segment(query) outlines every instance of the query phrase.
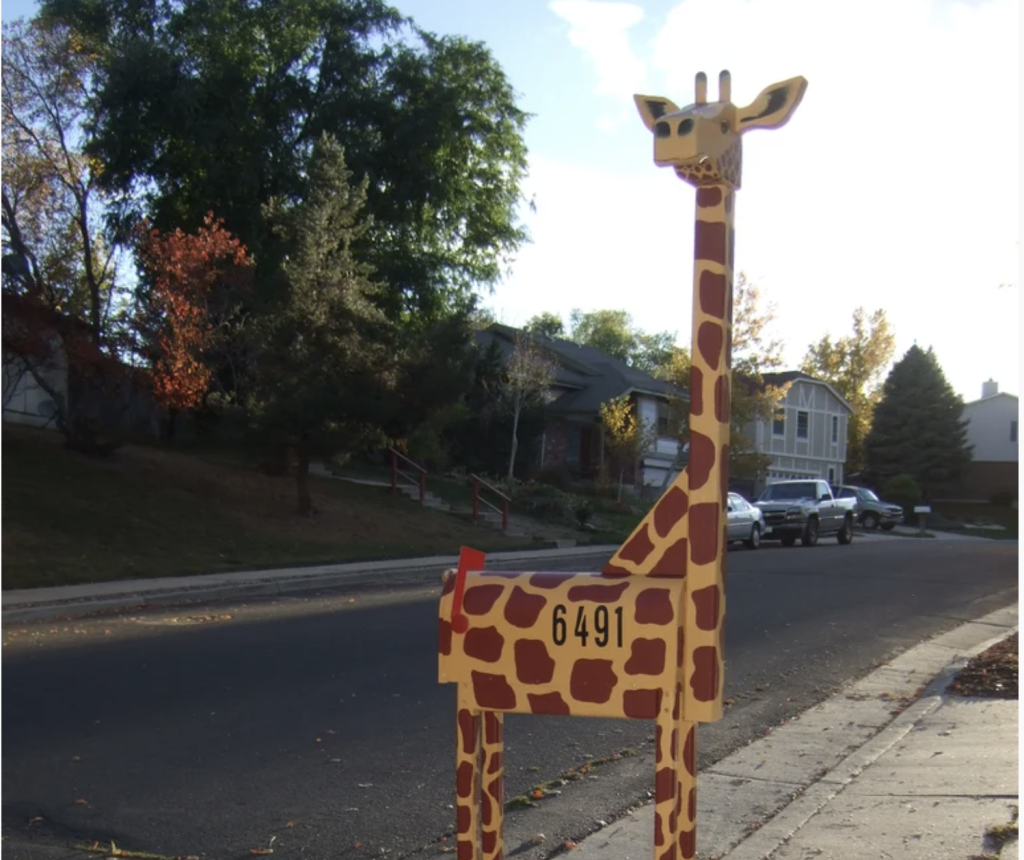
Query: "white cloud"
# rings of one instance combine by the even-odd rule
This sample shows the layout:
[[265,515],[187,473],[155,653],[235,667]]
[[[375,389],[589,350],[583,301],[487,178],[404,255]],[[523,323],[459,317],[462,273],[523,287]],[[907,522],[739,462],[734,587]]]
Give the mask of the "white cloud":
[[[611,97],[619,101],[628,100],[633,92],[642,87],[646,77],[646,63],[635,55],[630,45],[628,30],[644,19],[643,10],[638,6],[626,3],[610,3],[591,0],[552,0],[548,7],[569,25],[568,38],[571,44],[585,53],[593,66],[596,78],[594,93],[599,96]],[[612,131],[633,113],[631,104],[628,110],[620,108],[612,112],[598,115],[597,123],[603,130]]]
[[744,184],[737,203],[737,266],[755,277],[779,309],[779,331],[788,344],[787,360],[797,365],[808,343],[827,333],[846,333],[854,307],[885,308],[898,334],[898,356],[914,342],[933,345],[954,387],[971,400],[990,375],[1006,390],[1019,392],[1019,288],[998,290],[1000,282],[1018,283],[1019,93],[1017,58],[1018,9],[1015,0],[994,0],[972,5],[954,0],[866,0],[848,7],[805,0],[688,0],[671,11],[653,42],[647,71],[626,37],[643,13],[635,6],[568,0],[555,0],[550,8],[570,24],[569,39],[595,63],[595,94],[618,99],[631,123],[619,128],[610,116],[597,120],[627,160],[610,158],[607,168],[583,168],[537,154],[531,157],[531,191],[537,195],[538,214],[530,220],[535,244],[523,250],[511,280],[495,297],[514,323],[544,309],[626,307],[647,330],[676,330],[688,341],[692,251],[692,190],[652,165],[630,98],[634,91],[658,92],[682,104],[692,100],[694,73],[703,69],[714,82],[721,67],[732,71],[734,102],[744,105],[772,82],[801,74],[809,80],[808,92],[790,124],[778,131],[750,133],[744,141]]

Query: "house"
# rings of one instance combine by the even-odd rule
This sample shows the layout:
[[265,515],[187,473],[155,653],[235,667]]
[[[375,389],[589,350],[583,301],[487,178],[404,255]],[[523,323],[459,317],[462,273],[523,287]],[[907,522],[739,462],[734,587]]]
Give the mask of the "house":
[[[626,483],[635,483],[638,476],[642,485],[659,487],[678,470],[679,441],[668,435],[670,397],[686,397],[669,384],[596,349],[560,339],[537,336],[535,341],[555,364],[555,376],[546,396],[545,427],[535,465],[541,469],[564,464],[574,478],[589,479],[595,477],[605,459],[604,437],[600,417],[600,405],[616,397],[628,396],[634,404],[640,419],[659,428],[654,449],[645,454],[637,476],[626,475]],[[496,342],[506,362],[512,353],[519,331],[499,323],[476,334],[478,347],[484,352]]]
[[855,410],[830,384],[799,371],[763,373],[764,384],[779,387],[789,383],[787,394],[779,404],[774,417],[769,420],[757,419],[742,430],[754,444],[757,451],[772,457],[764,480],[747,489],[752,494],[759,493],[764,484],[782,480],[811,478],[825,480],[832,484],[843,482],[846,456],[848,421]]
[[1016,500],[1019,486],[1018,461],[1018,396],[998,391],[998,384],[992,380],[983,383],[981,398],[964,405],[962,417],[967,420],[967,442],[973,446],[972,462],[968,465],[956,494],[962,499],[989,502],[995,493],[1010,492]]

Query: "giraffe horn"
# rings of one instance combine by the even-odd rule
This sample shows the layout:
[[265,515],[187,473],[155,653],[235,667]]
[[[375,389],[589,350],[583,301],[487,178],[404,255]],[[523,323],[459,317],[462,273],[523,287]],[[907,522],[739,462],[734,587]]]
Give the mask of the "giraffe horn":
[[695,81],[695,104],[707,104],[707,75],[703,72],[698,72]]
[[728,103],[731,99],[731,76],[729,70],[721,70],[719,77],[719,102]]

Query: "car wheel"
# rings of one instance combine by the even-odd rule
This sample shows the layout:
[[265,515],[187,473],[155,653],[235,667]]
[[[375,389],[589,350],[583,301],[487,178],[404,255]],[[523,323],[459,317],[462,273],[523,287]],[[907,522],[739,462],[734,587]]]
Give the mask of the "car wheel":
[[819,524],[817,518],[812,518],[808,521],[801,539],[802,545],[806,547],[812,547],[816,545],[818,540],[818,536]]
[[873,530],[879,527],[879,518],[876,512],[866,512],[863,518],[863,525],[865,529]]
[[848,515],[845,519],[837,535],[838,542],[842,545],[847,545],[851,543],[853,539],[853,535],[852,518]]
[[760,527],[757,523],[753,524],[749,538],[744,542],[746,547],[750,549],[757,549],[760,545],[761,536]]
[[792,536],[781,537],[781,543],[786,547],[791,547],[795,545],[796,541],[796,537]]
[[895,527],[895,523],[886,523],[881,525],[881,529],[884,531],[892,531]]

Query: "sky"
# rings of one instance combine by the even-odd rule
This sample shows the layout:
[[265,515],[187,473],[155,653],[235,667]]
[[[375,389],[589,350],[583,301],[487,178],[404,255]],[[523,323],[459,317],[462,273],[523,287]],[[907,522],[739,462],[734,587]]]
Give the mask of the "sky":
[[[979,398],[982,381],[993,378],[1004,392],[1019,393],[1019,112],[1017,0],[864,0],[836,4],[809,0],[655,0],[630,4],[592,0],[392,0],[393,5],[433,32],[463,35],[487,43],[531,116],[525,132],[530,173],[524,189],[536,208],[522,212],[533,241],[520,249],[506,276],[484,302],[502,322],[517,326],[539,312],[624,308],[644,331],[674,331],[680,344],[689,345],[691,316],[694,190],[653,164],[652,140],[633,106],[633,93],[667,96],[681,106],[693,101],[694,74],[705,70],[713,99],[719,70],[731,70],[733,103],[744,106],[769,84],[799,75],[809,80],[806,96],[785,127],[744,135],[743,182],[736,204],[736,264],[776,308],[775,334],[784,342],[787,368],[798,367],[810,343],[850,333],[853,309],[884,309],[897,336],[896,359],[914,344],[933,348],[953,388],[968,401]],[[4,20],[33,12],[31,0],[7,0],[1,9]]]

